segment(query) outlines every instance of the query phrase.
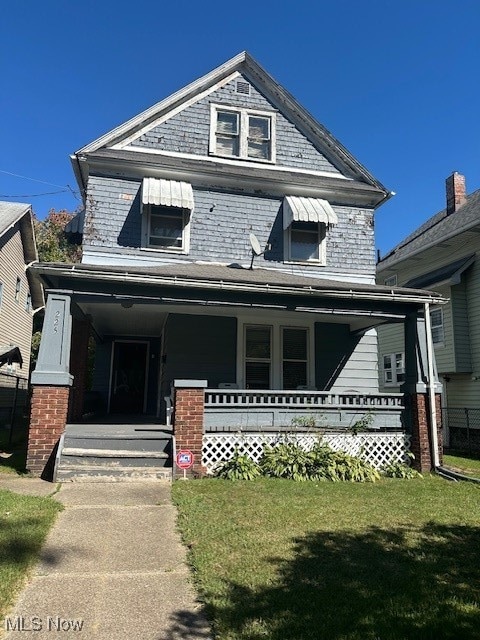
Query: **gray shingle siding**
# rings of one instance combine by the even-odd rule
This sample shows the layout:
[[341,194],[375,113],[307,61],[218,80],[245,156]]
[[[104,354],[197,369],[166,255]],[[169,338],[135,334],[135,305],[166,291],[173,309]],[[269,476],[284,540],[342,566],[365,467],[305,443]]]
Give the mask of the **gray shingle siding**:
[[[194,188],[195,209],[192,215],[189,256],[182,256],[176,253],[145,251],[151,261],[169,259],[218,261],[223,262],[248,261],[251,256],[249,234],[253,232],[258,238],[262,247],[270,243],[272,247],[265,255],[255,259],[257,264],[264,262],[270,267],[283,267],[284,246],[281,198]],[[142,218],[140,197],[141,181],[99,176],[90,176],[84,242],[84,248],[93,247],[138,254],[141,243]],[[373,275],[375,271],[373,213],[368,210],[345,207],[334,207],[340,223],[327,232],[325,269],[331,272],[343,273],[347,272]],[[322,276],[322,267],[288,264],[289,271],[303,273],[307,267]]]
[[[236,80],[234,80],[144,134],[132,143],[133,146],[197,155],[209,155],[210,115],[210,103],[216,103],[253,109],[272,111],[272,105],[252,84],[250,96],[235,93]],[[325,171],[339,174],[338,169],[323,155],[315,147],[299,130],[295,125],[280,113],[276,112],[276,165],[309,170]]]

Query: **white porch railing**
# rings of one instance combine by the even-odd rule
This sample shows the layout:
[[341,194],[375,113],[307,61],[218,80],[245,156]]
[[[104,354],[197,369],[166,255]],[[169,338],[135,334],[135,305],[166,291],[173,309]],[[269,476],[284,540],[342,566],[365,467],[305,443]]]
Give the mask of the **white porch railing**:
[[404,395],[399,393],[391,394],[384,393],[364,394],[357,392],[339,392],[307,391],[299,390],[291,391],[259,390],[207,389],[205,395],[205,408],[222,407],[302,407],[310,408],[319,407],[342,409],[357,408],[362,407],[367,411],[377,408],[384,410],[396,410],[404,408],[403,401]]
[[[325,433],[321,435],[321,440],[335,450],[342,450],[351,455],[359,457],[378,469],[394,462],[408,462],[407,453],[410,447],[410,436],[402,432],[392,432],[388,433],[363,433],[356,435],[345,433]],[[240,453],[248,455],[251,459],[257,462],[261,459],[265,445],[273,445],[286,437],[282,434],[226,433],[204,434],[203,443],[202,462],[209,472],[213,471],[218,464],[229,460],[237,447]],[[295,441],[306,450],[310,450],[318,440],[319,436],[311,433],[289,433],[287,437],[291,441]]]

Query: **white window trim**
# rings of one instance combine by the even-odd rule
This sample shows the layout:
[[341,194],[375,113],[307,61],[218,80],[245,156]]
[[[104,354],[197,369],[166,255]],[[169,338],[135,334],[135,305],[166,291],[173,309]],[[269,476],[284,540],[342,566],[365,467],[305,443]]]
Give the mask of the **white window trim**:
[[[267,111],[210,103],[210,125],[209,148],[209,154],[223,158],[236,159],[252,162],[265,164],[274,164],[276,161],[276,113],[272,111]],[[233,155],[218,153],[216,147],[217,111],[230,111],[239,114],[239,155]],[[254,158],[248,156],[248,116],[257,116],[270,118],[270,159]]]
[[311,222],[312,226],[316,224],[318,229],[318,233],[319,243],[318,247],[319,259],[311,259],[302,261],[291,257],[291,233],[292,225],[290,224],[284,231],[284,254],[285,258],[283,262],[291,264],[309,265],[326,266],[326,225],[323,223],[315,223]]
[[[149,251],[157,253],[172,253],[184,255],[188,254],[190,250],[190,234],[192,213],[182,208],[184,222],[182,236],[182,247],[167,247],[149,246],[150,231],[150,218],[152,206],[156,205],[143,204],[142,215],[142,251]],[[173,210],[171,211],[177,211],[178,209],[174,207],[165,207]]]
[[[404,380],[398,380],[398,376],[403,374],[405,377],[405,354],[402,352],[396,352],[392,353],[388,353],[382,354],[383,385],[386,387],[397,387],[404,383]],[[390,357],[391,361],[394,365],[391,369],[386,369],[384,358],[386,357]],[[396,360],[398,355],[400,355],[402,359],[402,367],[397,368],[396,364]],[[392,381],[387,382],[386,377],[386,370],[391,371],[392,375]]]
[[282,369],[283,369],[282,350],[282,328],[302,328],[307,330],[308,359],[307,366],[307,386],[312,387],[315,383],[315,368],[314,337],[315,325],[314,320],[305,320],[301,321],[289,320],[287,325],[283,319],[283,321],[273,318],[269,318],[267,322],[264,316],[254,314],[238,317],[237,345],[237,382],[240,389],[245,389],[245,325],[258,326],[268,326],[272,327],[271,339],[272,341],[271,358],[271,390],[283,390]]
[[[442,307],[432,307],[430,310],[430,321],[432,332],[432,341],[434,348],[445,347],[445,330],[444,315]],[[434,341],[433,336],[433,328],[441,328],[442,339],[436,342]],[[432,314],[435,312],[440,312],[441,323],[434,326],[432,319]]]

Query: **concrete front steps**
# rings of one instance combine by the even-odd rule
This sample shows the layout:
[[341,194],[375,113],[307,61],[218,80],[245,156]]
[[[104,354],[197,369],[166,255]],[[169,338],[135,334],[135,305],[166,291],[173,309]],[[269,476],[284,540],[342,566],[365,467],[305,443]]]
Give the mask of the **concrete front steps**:
[[58,482],[93,482],[108,482],[152,480],[172,480],[173,447],[171,430],[164,425],[144,424],[127,425],[123,424],[78,424],[76,425],[67,425],[59,445],[54,480]]

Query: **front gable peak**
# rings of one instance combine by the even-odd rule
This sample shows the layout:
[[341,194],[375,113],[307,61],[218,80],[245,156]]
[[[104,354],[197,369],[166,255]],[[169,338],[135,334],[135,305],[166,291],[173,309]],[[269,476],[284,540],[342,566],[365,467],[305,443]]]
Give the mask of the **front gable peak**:
[[335,177],[346,178],[361,182],[387,195],[385,188],[319,123],[277,82],[244,50],[220,66],[79,150],[74,156],[84,158],[103,149],[171,155],[186,155],[190,157],[219,158],[226,162],[247,160],[251,163],[268,163],[293,169],[326,173]]

